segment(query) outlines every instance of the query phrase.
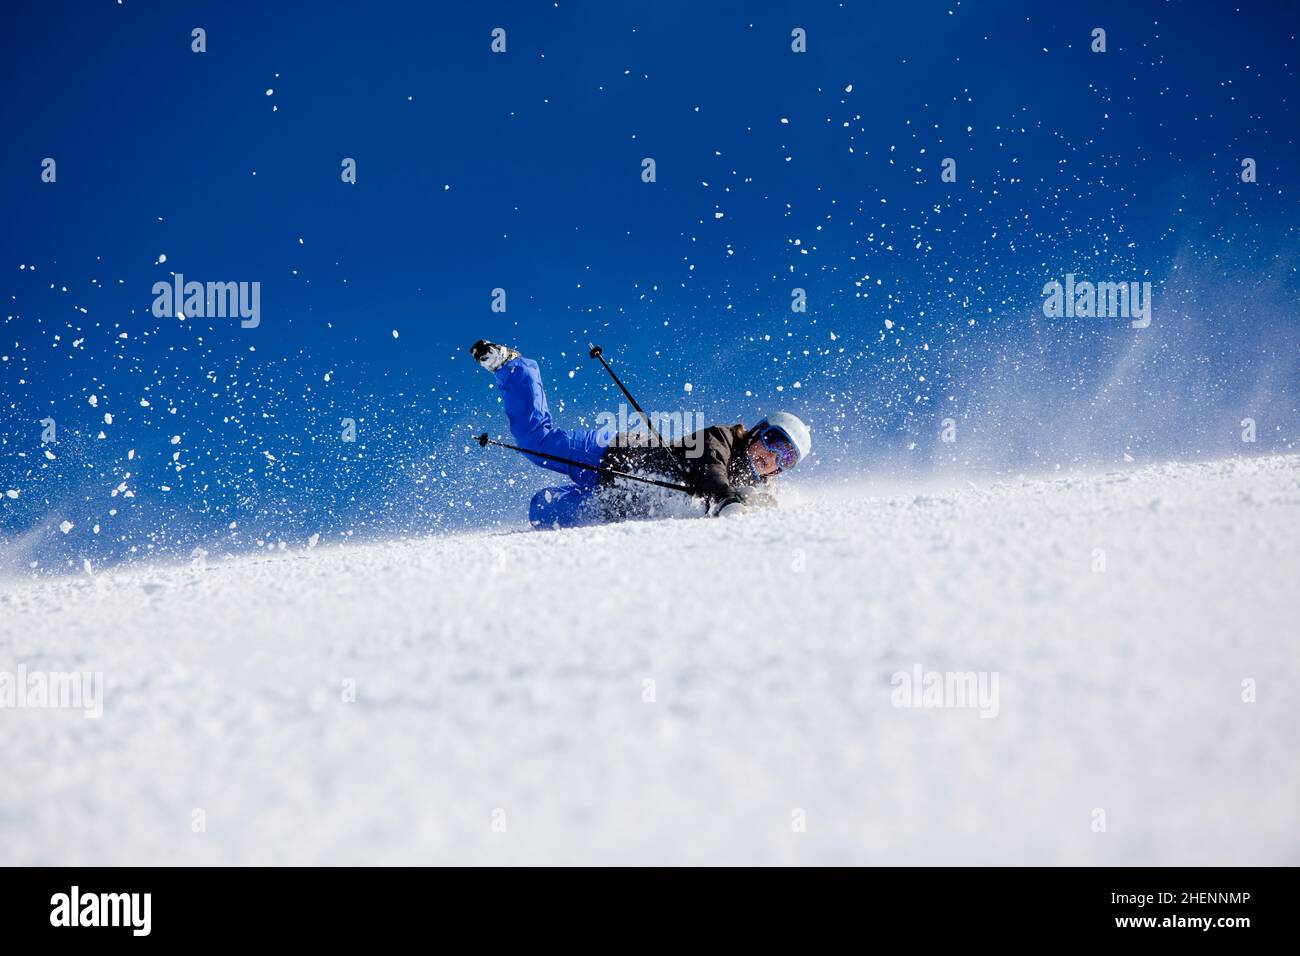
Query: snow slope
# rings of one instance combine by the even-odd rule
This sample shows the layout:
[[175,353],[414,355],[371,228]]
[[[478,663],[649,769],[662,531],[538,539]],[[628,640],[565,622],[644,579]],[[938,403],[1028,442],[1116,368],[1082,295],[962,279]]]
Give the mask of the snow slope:
[[[206,568],[158,567],[5,584],[0,602],[0,669],[103,671],[106,703],[98,721],[69,710],[0,710],[0,862],[28,864],[255,863],[879,863],[1300,864],[1300,595],[1300,456],[1147,467],[1118,473],[886,493],[874,486],[793,492],[781,509],[732,521],[662,521],[556,533],[483,533],[210,560]],[[891,676],[919,665],[926,671],[997,672],[997,712],[893,707]],[[1244,679],[1256,681],[1256,702],[1242,701]],[[193,833],[194,810],[204,810],[206,830]],[[344,681],[355,681],[356,702],[344,701]]]

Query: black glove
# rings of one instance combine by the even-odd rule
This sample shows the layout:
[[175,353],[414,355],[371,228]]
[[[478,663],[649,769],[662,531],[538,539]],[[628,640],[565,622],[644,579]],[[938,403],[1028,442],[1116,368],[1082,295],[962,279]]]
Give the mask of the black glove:
[[732,518],[742,516],[746,509],[744,502],[737,494],[715,502],[709,514],[715,517],[725,517]]

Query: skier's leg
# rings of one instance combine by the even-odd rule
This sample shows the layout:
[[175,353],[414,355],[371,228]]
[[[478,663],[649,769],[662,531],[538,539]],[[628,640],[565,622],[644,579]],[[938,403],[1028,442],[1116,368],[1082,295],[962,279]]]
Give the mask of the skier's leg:
[[594,493],[593,488],[573,485],[542,489],[532,499],[529,510],[530,525],[539,530],[578,526],[586,524],[598,523],[602,520],[598,509],[592,500]]
[[[572,459],[587,464],[598,465],[609,439],[603,431],[596,429],[562,429],[553,425],[542,384],[540,370],[535,360],[522,357],[509,361],[494,373],[497,384],[503,395],[505,409],[516,444],[526,449]],[[599,476],[594,471],[561,464],[532,455],[527,455],[534,464],[565,474],[581,487],[594,487]]]

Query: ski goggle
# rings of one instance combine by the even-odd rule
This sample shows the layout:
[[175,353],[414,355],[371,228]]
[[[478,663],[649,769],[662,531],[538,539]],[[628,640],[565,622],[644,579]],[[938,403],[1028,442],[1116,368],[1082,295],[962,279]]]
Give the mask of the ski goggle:
[[798,453],[784,431],[772,426],[760,425],[757,436],[765,448],[775,456],[780,472],[793,468],[799,459]]

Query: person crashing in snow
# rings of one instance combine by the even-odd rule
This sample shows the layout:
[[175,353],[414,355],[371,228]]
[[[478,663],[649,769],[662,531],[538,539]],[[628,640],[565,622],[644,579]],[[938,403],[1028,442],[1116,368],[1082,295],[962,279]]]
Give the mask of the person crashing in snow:
[[[675,442],[650,444],[601,429],[561,429],[552,422],[537,363],[506,346],[480,340],[469,349],[475,360],[496,379],[515,441],[532,463],[566,475],[572,483],[539,491],[532,499],[529,510],[530,525],[538,529],[561,528],[674,513],[665,500],[665,493],[680,499],[680,492],[664,493],[655,488],[610,475],[611,471],[684,483],[692,494],[696,513],[735,518],[751,507],[775,504],[767,486],[773,478],[788,471],[810,453],[810,429],[796,416],[786,412],[772,413],[750,429],[742,425],[711,426]],[[569,459],[572,464],[553,461],[540,455]]]

